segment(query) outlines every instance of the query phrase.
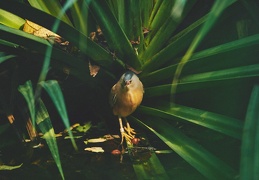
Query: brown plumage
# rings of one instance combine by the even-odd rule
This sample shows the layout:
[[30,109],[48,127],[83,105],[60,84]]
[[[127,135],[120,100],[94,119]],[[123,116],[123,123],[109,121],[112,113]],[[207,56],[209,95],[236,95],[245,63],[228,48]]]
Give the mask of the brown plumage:
[[[137,75],[130,71],[128,71],[122,75],[120,79],[112,88],[110,94],[110,104],[113,110],[114,115],[117,115],[119,119],[120,126],[120,130],[122,135],[122,142],[124,137],[128,140],[134,137],[135,132],[134,131],[130,126],[128,122],[127,123],[127,127],[123,128],[122,123],[122,118],[125,118],[129,115],[133,113],[140,104],[142,102],[143,96],[144,91],[142,82],[141,82],[137,76]],[[126,129],[127,133],[123,130]]]

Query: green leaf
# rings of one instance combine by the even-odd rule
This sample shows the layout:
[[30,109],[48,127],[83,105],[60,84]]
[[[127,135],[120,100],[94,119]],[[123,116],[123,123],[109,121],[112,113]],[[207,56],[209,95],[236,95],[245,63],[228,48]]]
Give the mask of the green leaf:
[[229,5],[233,4],[236,0],[225,1],[223,2],[219,0],[217,0],[213,5],[213,6],[209,14],[208,18],[200,30],[195,37],[190,46],[178,65],[178,66],[175,72],[173,81],[172,82],[172,87],[171,91],[172,97],[171,95],[171,100],[173,100],[174,95],[176,92],[177,84],[183,68],[187,62],[191,57],[195,50],[212,27],[221,14]]
[[63,180],[64,180],[64,174],[62,168],[59,154],[58,147],[56,140],[55,134],[50,118],[47,110],[42,100],[40,99],[38,99],[37,111],[36,116],[36,121],[39,128],[43,134],[43,137],[46,141],[51,153],[54,160],[57,166]]
[[173,150],[178,154],[185,160],[195,168],[208,179],[233,179],[237,176],[237,172],[230,167],[225,163],[219,159],[195,142],[183,134],[177,129],[173,127],[160,118],[155,118],[148,116],[140,120],[131,116],[130,119],[145,127],[156,135],[164,142]]
[[245,66],[234,68],[216,71],[207,72],[203,73],[186,76],[180,79],[179,82],[182,83],[191,83],[198,82],[222,80],[233,79],[239,78],[252,77],[259,76],[259,64],[255,64],[253,65]]
[[174,58],[185,50],[191,42],[193,38],[197,32],[200,26],[204,23],[207,18],[207,15],[206,15],[195,22],[179,33],[173,37],[172,42],[156,54],[149,59],[146,59],[146,60],[143,66],[143,72],[141,75],[145,76],[148,73],[160,68],[163,65]]
[[253,89],[251,94],[249,103],[245,120],[245,123],[243,131],[242,143],[241,152],[240,173],[240,179],[243,180],[255,180],[259,178],[259,154],[258,156],[259,148],[259,116],[259,86],[255,85]]
[[41,131],[44,135],[47,143],[54,159],[58,167],[60,173],[62,177],[64,180],[64,176],[63,171],[61,165],[58,149],[57,143],[56,142],[55,133],[49,117],[49,115],[45,106],[43,102],[40,98],[37,101],[37,109],[36,107],[32,84],[31,81],[27,81],[24,85],[21,85],[17,88],[24,97],[27,103],[31,117],[34,128],[35,126],[35,121],[39,127]]
[[[74,28],[65,23],[61,21],[58,28],[56,33],[64,38],[71,43],[79,48],[81,53],[89,57],[93,60],[98,64],[101,64],[104,68],[111,69],[115,66],[122,68],[121,63],[114,59],[111,54],[110,54],[105,50],[101,47],[92,41],[87,37]],[[0,7],[25,19],[28,19],[46,28],[51,30],[54,24],[59,21],[59,20],[54,17],[39,10],[26,5],[26,4],[18,2],[14,0],[8,1],[0,1]],[[26,43],[27,45],[31,44]]]
[[66,108],[64,99],[63,94],[59,85],[57,81],[55,80],[50,80],[46,81],[43,81],[39,83],[48,93],[56,107],[62,119],[65,126],[68,131],[70,138],[71,136],[71,140],[73,147],[76,149],[74,150],[78,150],[77,146],[73,137],[73,135],[70,129],[70,124]]
[[149,26],[149,22],[153,8],[154,4],[158,3],[157,1],[156,3],[153,1],[140,1],[141,10],[140,8],[142,23],[142,27],[148,28]]
[[154,18],[156,18],[156,16],[159,16],[157,14],[159,10],[162,3],[163,2],[165,1],[161,0],[156,0],[158,1],[154,1],[153,9],[152,9],[149,19],[148,25],[149,29],[150,27],[153,22]]
[[[185,91],[190,91],[194,89],[197,89],[205,87],[220,81],[239,79],[250,77],[255,77],[259,76],[259,64],[253,64],[255,65],[243,66],[234,68],[208,72],[190,75],[184,77],[180,79],[178,85],[177,83],[178,89],[176,93],[177,93]],[[169,90],[172,88],[172,84],[162,84],[164,85],[160,85],[151,87],[146,87],[145,90],[145,98],[171,94],[172,92]],[[173,68],[174,68],[175,71],[175,66],[170,66],[172,67],[165,69],[168,71],[161,71],[160,73],[162,77],[166,72],[171,73],[169,70]],[[157,78],[153,78],[154,81],[158,81]],[[159,76],[154,76],[158,77],[159,80]],[[142,82],[146,82],[145,80]]]
[[259,8],[257,3],[256,5],[256,1],[250,0],[242,0],[241,2],[247,10],[251,15],[251,16],[253,19],[257,27],[257,31],[259,28],[259,13],[258,15]]
[[22,27],[21,26],[25,23],[25,20],[9,12],[2,9],[0,9],[0,23],[7,26],[18,29]]
[[[150,59],[150,58],[161,50],[167,41],[169,36],[170,37],[171,37],[183,18],[186,16],[196,2],[196,0],[192,0],[194,1],[188,1],[188,2],[185,7],[181,16],[181,18],[175,20],[173,16],[168,17],[164,22],[163,24],[155,34],[152,38],[148,47],[143,53],[144,54],[140,54],[140,59],[144,59],[144,61]],[[148,35],[151,36],[152,36],[152,34]]]
[[2,54],[0,51],[0,64],[9,59],[11,59],[17,56],[15,55],[8,55]]
[[120,58],[123,62],[135,68],[136,69],[140,69],[140,65],[141,66],[134,49],[123,31],[119,25],[117,21],[109,7],[109,6],[106,1],[98,0],[94,0],[96,1],[91,1],[91,3],[89,3],[89,7],[91,11],[102,31],[111,49],[115,51],[115,55]]
[[90,27],[92,26],[96,25],[95,24],[92,19],[92,22],[90,18],[90,13],[86,3],[84,0],[77,0],[73,5],[70,10],[71,10],[71,14],[75,28],[80,31],[80,32],[86,36],[88,36],[89,35],[91,31],[88,30],[93,29],[94,29],[94,32],[96,27]]
[[[50,14],[55,17],[58,17],[59,15],[62,11],[62,7],[59,1],[57,0],[43,0],[45,1],[39,0],[28,0],[28,1],[32,7],[36,8],[49,14]],[[72,26],[72,24],[70,20],[66,14],[63,14],[63,16],[61,18],[62,21]]]
[[0,39],[4,39],[7,42],[11,42],[15,44],[16,44],[16,46],[12,45],[12,48],[14,48],[18,45],[28,48],[33,51],[36,51],[44,57],[51,58],[52,58],[58,61],[51,61],[54,63],[61,63],[69,66],[72,70],[71,69],[71,74],[74,75],[80,79],[84,81],[92,82],[90,80],[91,77],[89,71],[88,63],[65,52],[55,48],[52,49],[52,54],[45,54],[46,51],[48,47],[51,47],[50,43],[46,40],[24,32],[19,30],[14,29],[1,25],[0,26]]
[[24,85],[20,85],[18,88],[19,92],[22,94],[25,99],[27,103],[28,108],[29,108],[30,115],[32,122],[34,128],[36,124],[36,118],[35,101],[34,94],[33,90],[32,83],[31,81],[26,81]]
[[[237,60],[238,59],[234,57],[239,53],[244,53],[242,54],[248,53],[252,54],[252,52],[247,52],[246,48],[252,49],[250,50],[253,51],[253,48],[256,49],[256,46],[259,42],[259,35],[253,35],[245,38],[244,38],[216,46],[193,54],[186,65],[184,71],[183,69],[183,74],[186,73],[190,73],[190,71],[194,71],[195,69],[202,70],[205,65],[205,70],[219,68],[217,67],[221,64],[230,64],[233,66],[241,61],[244,62],[241,58],[241,60]],[[175,65],[168,66],[159,70],[151,72],[152,73],[145,74],[141,76],[141,79],[143,83],[148,85],[151,83],[155,83],[165,79],[168,79],[168,75],[171,74],[175,73],[178,64],[173,64]],[[165,59],[166,55],[171,56],[169,54],[170,50],[169,52],[164,55],[157,55],[161,57],[157,58],[154,58],[154,60],[151,66],[155,67],[155,62],[159,63],[158,59]],[[227,52],[233,52],[230,57],[227,61],[223,58],[225,54]],[[236,59],[235,61],[231,61],[232,57]],[[239,70],[243,71],[241,66]],[[223,56],[223,57],[216,57],[220,55]],[[205,74],[203,77],[206,78]],[[206,59],[206,58],[210,58],[211,59]],[[213,62],[208,62],[211,61]],[[207,63],[206,65],[204,64]],[[180,82],[179,85],[181,84]]]
[[136,0],[125,1],[121,1],[119,0],[118,3],[118,22],[122,29],[125,33],[130,41],[134,41],[134,42],[138,41],[139,45],[134,45],[134,48],[136,48],[139,54],[142,51],[144,39],[142,31],[141,13],[140,9],[141,11],[140,1]]
[[172,119],[175,118],[193,123],[219,132],[235,138],[240,139],[243,126],[242,122],[239,120],[218,114],[206,111],[193,108],[179,105],[172,105],[172,107],[169,106],[171,105],[164,105],[162,104],[155,108],[143,106],[140,106],[137,111],[146,114],[151,115],[156,117],[160,117],[168,119]]
[[168,17],[170,17],[171,14],[170,13],[172,8],[175,1],[176,0],[165,0],[163,1],[157,1],[153,10],[152,11],[152,15],[151,13],[149,28],[151,31],[145,40],[148,45],[150,41],[151,41],[153,37],[157,32],[159,29],[163,24]]

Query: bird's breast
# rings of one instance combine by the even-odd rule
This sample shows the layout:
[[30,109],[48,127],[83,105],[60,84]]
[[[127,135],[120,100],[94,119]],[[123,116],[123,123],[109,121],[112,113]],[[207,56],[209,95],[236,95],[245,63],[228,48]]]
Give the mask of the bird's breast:
[[115,104],[113,108],[113,113],[120,116],[125,117],[129,115],[135,111],[135,110],[140,104],[142,100],[143,96],[143,91],[139,91],[137,90],[133,92],[129,91],[123,92],[119,92],[119,94],[117,94],[117,99]]

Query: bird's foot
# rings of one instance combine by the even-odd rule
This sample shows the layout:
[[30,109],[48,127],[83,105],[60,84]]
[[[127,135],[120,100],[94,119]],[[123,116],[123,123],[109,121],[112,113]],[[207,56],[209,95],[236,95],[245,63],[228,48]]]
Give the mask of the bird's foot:
[[134,135],[126,133],[123,128],[122,130],[121,128],[121,143],[119,144],[123,144],[123,142],[125,137],[126,142],[128,143],[132,142],[131,141],[134,137]]
[[136,133],[134,129],[130,127],[130,125],[131,124],[127,123],[127,127],[124,127],[124,129],[128,132],[126,133],[132,137],[131,139],[134,138]]

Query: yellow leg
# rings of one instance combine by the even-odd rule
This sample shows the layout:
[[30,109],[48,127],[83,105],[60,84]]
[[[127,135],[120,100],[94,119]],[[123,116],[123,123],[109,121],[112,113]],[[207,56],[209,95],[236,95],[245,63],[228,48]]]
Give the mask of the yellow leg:
[[130,127],[130,125],[126,119],[126,125],[128,126],[123,128],[127,131],[128,135],[132,137],[131,139],[135,137],[134,136],[136,133],[134,129]]
[[133,138],[135,137],[130,134],[127,134],[124,130],[121,117],[119,117],[120,130],[121,134],[121,145],[123,143],[124,139],[125,138],[127,142],[130,142],[132,138]]

